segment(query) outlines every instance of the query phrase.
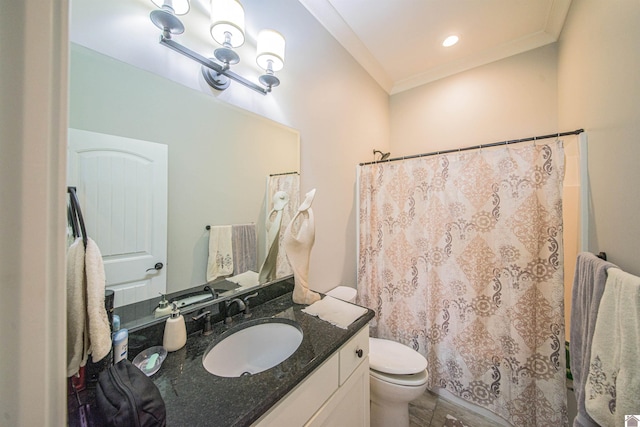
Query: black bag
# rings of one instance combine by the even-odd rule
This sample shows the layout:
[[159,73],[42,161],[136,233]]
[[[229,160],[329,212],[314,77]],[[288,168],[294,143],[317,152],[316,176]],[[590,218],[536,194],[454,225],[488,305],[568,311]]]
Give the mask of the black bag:
[[115,365],[108,368],[100,373],[96,391],[97,407],[106,426],[134,426],[139,427],[154,426],[166,426],[166,412],[164,400],[152,380],[127,360],[123,359]]

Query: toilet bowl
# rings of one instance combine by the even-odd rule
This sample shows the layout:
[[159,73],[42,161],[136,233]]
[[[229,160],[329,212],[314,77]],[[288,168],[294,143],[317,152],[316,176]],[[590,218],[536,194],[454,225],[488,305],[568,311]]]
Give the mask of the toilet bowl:
[[371,427],[385,427],[389,426],[400,427],[409,426],[409,402],[421,396],[427,388],[427,360],[420,354],[406,345],[386,339],[370,338],[369,343],[371,418]]
[[[370,392],[371,407],[370,422],[371,427],[409,427],[409,402],[421,396],[427,388],[427,360],[419,353],[407,346],[390,340],[375,338],[369,338]],[[353,287],[339,286],[326,293],[328,295],[348,302],[355,303],[357,292]]]

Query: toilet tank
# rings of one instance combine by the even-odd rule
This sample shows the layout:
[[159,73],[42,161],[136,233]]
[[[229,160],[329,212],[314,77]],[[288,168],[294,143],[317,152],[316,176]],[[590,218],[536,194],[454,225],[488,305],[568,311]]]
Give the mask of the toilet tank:
[[338,286],[326,293],[328,295],[335,298],[352,303],[355,303],[356,301],[357,290],[354,288],[346,286]]

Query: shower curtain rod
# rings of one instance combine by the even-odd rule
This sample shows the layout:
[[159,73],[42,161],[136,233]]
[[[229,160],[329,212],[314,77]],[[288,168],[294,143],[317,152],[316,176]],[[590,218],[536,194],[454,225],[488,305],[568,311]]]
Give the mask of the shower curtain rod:
[[451,149],[427,153],[405,156],[375,161],[365,162],[358,164],[361,166],[379,163],[383,163],[414,158],[457,152],[465,151],[489,147],[525,142],[530,141],[541,140],[556,137],[556,138],[569,135],[577,135],[584,132],[584,129],[577,129],[577,130],[565,132],[546,135],[536,136],[513,140],[509,140],[479,145],[456,149]]
[[295,171],[291,172],[281,173],[272,174],[268,175],[272,177],[275,176],[289,175],[294,174],[299,174],[299,172]]

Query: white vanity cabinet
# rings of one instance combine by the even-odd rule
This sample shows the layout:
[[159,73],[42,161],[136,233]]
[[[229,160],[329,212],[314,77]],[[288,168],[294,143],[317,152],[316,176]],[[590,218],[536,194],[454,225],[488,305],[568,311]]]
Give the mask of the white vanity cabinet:
[[306,379],[288,394],[276,405],[253,425],[257,427],[332,427],[336,426],[369,427],[369,365],[368,361],[369,343],[369,332],[367,324],[354,336],[320,366]]

